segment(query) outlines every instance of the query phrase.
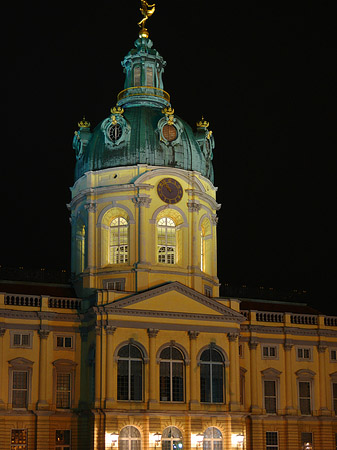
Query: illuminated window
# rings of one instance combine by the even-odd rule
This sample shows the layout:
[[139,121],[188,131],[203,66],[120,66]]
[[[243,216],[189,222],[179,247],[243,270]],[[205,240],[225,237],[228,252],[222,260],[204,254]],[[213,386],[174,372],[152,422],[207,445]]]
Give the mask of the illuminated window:
[[162,450],[178,450],[183,449],[183,442],[182,435],[181,431],[177,428],[173,426],[171,426],[165,429],[164,430],[162,436]]
[[84,271],[85,265],[85,227],[83,223],[79,220],[76,226],[75,244],[76,246],[76,273],[80,273]]
[[117,400],[141,401],[142,399],[143,356],[139,348],[135,345],[131,344],[127,344],[121,348],[118,352],[117,384]]
[[55,450],[71,450],[71,434],[70,430],[56,430],[55,439]]
[[220,352],[211,346],[200,355],[200,398],[201,402],[214,403],[224,403],[224,359]]
[[157,223],[157,240],[158,262],[161,263],[171,264],[175,264],[176,256],[176,227],[174,221],[168,217],[164,217],[159,219]]
[[184,358],[182,353],[178,348],[171,346],[163,349],[160,354],[160,401],[169,401],[176,402],[174,401],[182,402],[184,399]]
[[137,65],[134,69],[134,86],[140,86],[141,84],[141,68],[138,66]]
[[13,450],[25,450],[28,448],[27,443],[27,430],[25,429],[12,429],[11,432],[11,445],[10,449]]
[[152,67],[147,67],[146,70],[146,86],[153,86],[153,71]]
[[113,264],[128,263],[128,224],[127,220],[122,217],[115,217],[110,224],[110,263]]
[[204,435],[203,446],[203,450],[222,450],[223,448],[223,439],[222,434],[219,429],[218,429],[214,427],[210,427],[205,430]]
[[119,450],[140,450],[141,448],[141,435],[139,431],[136,427],[132,426],[125,426],[121,431],[119,435],[119,439],[118,446]]
[[212,243],[211,226],[210,222],[208,218],[204,218],[201,223],[200,240],[200,267],[203,272],[211,273],[211,257]]
[[305,432],[301,433],[301,441],[302,447],[300,447],[304,450],[310,450],[314,447],[312,447],[313,443],[313,434],[310,432]]

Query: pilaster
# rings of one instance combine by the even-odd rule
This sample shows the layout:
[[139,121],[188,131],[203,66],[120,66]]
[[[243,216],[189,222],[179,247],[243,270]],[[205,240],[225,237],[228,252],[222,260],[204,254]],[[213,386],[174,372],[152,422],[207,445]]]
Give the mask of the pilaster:
[[195,409],[199,405],[197,393],[197,378],[198,374],[197,357],[197,353],[196,342],[199,332],[197,331],[188,331],[190,342],[190,357],[191,361],[190,368],[190,409]]
[[47,342],[50,331],[48,330],[42,329],[38,331],[40,339],[40,344],[39,367],[39,394],[37,406],[37,410],[49,410],[49,405],[46,398],[47,392],[46,390],[47,386]]
[[114,332],[115,334],[116,327],[109,325],[105,325],[106,339],[106,391],[105,408],[112,408],[114,402],[113,393],[113,353],[114,347],[113,338]]
[[158,400],[157,391],[156,368],[156,337],[159,331],[158,329],[148,329],[149,345],[149,382],[148,391],[149,395],[148,400],[148,405],[149,409],[156,407]]
[[4,409],[5,407],[5,405],[3,401],[3,386],[2,373],[4,369],[3,358],[3,336],[5,335],[6,331],[6,329],[4,328],[0,328],[0,409]]

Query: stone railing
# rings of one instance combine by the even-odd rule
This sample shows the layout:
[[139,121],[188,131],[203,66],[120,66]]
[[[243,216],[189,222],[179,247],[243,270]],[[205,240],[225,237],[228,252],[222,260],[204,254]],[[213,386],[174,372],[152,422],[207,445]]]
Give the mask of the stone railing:
[[0,295],[4,297],[3,304],[6,305],[11,306],[30,307],[39,308],[42,306],[49,308],[66,309],[70,309],[74,310],[81,309],[81,299],[75,298],[56,297],[42,296],[35,296],[24,294],[8,294],[7,293]]
[[307,325],[320,326],[337,327],[337,316],[330,316],[290,313],[275,312],[247,310],[243,310],[239,312],[241,312],[245,317],[248,322],[259,322],[278,323],[282,323],[287,326],[292,324],[297,325]]

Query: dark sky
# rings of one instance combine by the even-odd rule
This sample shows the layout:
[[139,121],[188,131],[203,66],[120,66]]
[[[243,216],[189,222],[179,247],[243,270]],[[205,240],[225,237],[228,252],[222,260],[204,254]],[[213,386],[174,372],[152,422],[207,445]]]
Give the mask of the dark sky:
[[[170,94],[175,112],[193,126],[204,115],[214,133],[216,144],[214,155],[215,179],[220,204],[218,231],[218,274],[222,283],[292,289],[305,289],[312,293],[311,302],[317,305],[327,304],[331,311],[336,300],[336,155],[336,33],[332,2],[311,2],[287,8],[280,2],[269,2],[268,6],[258,6],[251,2],[224,2],[219,10],[219,3],[194,1],[172,2],[158,1],[156,11],[147,25],[155,47],[167,62],[164,77],[164,87]],[[124,76],[120,62],[137,39],[140,1],[134,0],[117,2],[104,0],[93,2],[23,2],[7,8],[4,12],[6,58],[3,100],[1,185],[2,197],[0,265],[69,269],[70,255],[70,227],[65,203],[69,202],[75,161],[72,140],[78,122],[84,114],[94,126],[107,117],[119,91],[123,89]]]

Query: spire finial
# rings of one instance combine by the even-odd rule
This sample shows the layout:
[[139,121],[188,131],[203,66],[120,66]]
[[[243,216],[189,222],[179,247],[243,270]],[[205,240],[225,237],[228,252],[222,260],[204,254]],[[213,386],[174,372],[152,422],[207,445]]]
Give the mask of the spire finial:
[[141,29],[139,33],[139,37],[142,38],[147,38],[149,37],[149,33],[147,29],[145,27],[145,23],[148,19],[155,11],[155,4],[149,5],[145,0],[141,0],[141,6],[140,10],[143,16],[143,18],[138,24]]

